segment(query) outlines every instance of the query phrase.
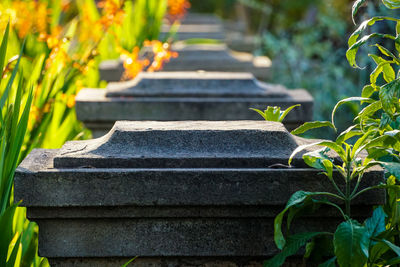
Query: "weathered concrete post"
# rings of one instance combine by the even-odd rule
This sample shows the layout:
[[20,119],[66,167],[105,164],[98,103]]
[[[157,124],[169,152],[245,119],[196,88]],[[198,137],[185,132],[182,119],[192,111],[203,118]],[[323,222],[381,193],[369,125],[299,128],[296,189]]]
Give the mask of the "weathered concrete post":
[[[284,168],[290,154],[299,145],[304,144],[306,140],[290,135],[281,123],[246,121],[220,121],[136,122],[117,122],[109,134],[98,139],[67,142],[62,149],[48,150],[36,149],[25,159],[16,172],[15,183],[15,201],[23,200],[22,205],[27,207],[28,217],[39,224],[39,255],[48,257],[53,266],[118,266],[131,257],[140,256],[137,262],[147,266],[241,266],[251,262],[256,264],[277,253],[273,240],[273,221],[292,193],[300,189],[308,191],[326,191],[330,182],[318,175],[319,171],[305,167],[299,155],[294,161],[295,168]],[[295,227],[311,231],[334,227],[341,218],[333,209],[325,208],[316,216],[310,216],[296,222]],[[373,205],[384,203],[383,192],[369,191],[355,203],[353,210],[356,216],[367,216]],[[383,179],[383,173],[377,169],[366,172],[365,183],[375,184]]]
[[[250,72],[258,79],[263,80],[267,80],[269,76],[269,68],[271,63],[263,57],[255,57],[247,53],[241,53],[230,51],[225,44],[201,44],[193,45],[177,44],[173,46],[173,50],[179,53],[179,58],[173,58],[163,66],[163,71],[208,71],[231,72]],[[125,71],[121,60],[106,60],[101,63],[99,69],[101,79],[110,82],[115,82],[121,80]]]
[[116,120],[158,120],[162,121],[201,120],[261,120],[261,116],[248,108],[265,109],[268,105],[286,108],[295,104],[301,104],[300,108],[290,114],[285,121],[287,127],[291,129],[303,123],[312,119],[312,114],[313,99],[306,90],[287,90],[282,86],[263,83],[258,81],[249,73],[188,72],[157,72],[155,73],[141,73],[132,81],[117,83],[110,83],[107,89],[85,89],[80,91],[76,98],[76,110],[78,119],[84,122],[87,127],[92,130],[94,136],[98,137],[108,132]]

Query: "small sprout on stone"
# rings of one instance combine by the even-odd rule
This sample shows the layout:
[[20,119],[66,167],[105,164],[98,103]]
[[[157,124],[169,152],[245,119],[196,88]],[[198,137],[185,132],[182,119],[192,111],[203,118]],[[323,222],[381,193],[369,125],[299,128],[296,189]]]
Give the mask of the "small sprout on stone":
[[263,111],[258,109],[250,108],[250,109],[255,111],[261,115],[266,121],[271,121],[282,122],[284,119],[292,109],[298,106],[300,106],[300,104],[298,104],[290,107],[283,111],[282,112],[280,107],[272,106],[268,106],[266,110]]

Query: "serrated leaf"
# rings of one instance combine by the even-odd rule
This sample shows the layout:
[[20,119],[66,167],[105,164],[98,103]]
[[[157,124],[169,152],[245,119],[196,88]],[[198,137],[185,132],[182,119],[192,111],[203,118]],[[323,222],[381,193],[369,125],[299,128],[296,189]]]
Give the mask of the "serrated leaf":
[[334,235],[334,241],[333,239],[335,253],[338,262],[341,267],[345,267],[364,266],[367,260],[369,253],[368,249],[369,243],[368,233],[365,227],[361,225],[357,222],[353,220],[349,220],[342,223],[338,226]]

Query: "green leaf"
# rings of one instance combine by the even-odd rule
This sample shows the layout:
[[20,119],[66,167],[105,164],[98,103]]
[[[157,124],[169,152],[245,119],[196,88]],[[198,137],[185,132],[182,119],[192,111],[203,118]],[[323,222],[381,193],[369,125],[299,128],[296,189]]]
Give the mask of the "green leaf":
[[367,106],[362,110],[360,111],[358,115],[355,119],[355,120],[360,119],[360,120],[364,120],[369,117],[376,113],[378,111],[382,108],[382,102],[379,100],[372,103]]
[[[390,51],[386,48],[380,45],[381,44],[376,44],[373,46],[376,46],[380,51],[380,52],[386,56],[390,57],[398,64],[400,64],[400,62],[399,58],[398,58]],[[398,20],[397,25],[400,25],[400,21],[399,22]],[[398,33],[397,33],[395,34],[400,34]]]
[[400,163],[394,162],[379,162],[382,167],[389,173],[395,177],[396,177],[397,180],[400,181]]
[[341,133],[340,134],[337,138],[336,141],[337,144],[341,144],[347,140],[355,136],[362,135],[363,133],[362,131],[358,130],[356,125],[352,125],[354,126],[351,126],[347,129]]
[[335,253],[338,262],[341,267],[345,267],[364,266],[367,260],[369,254],[368,249],[369,245],[369,241],[367,229],[354,220],[349,220],[342,223],[338,226],[334,235],[334,241],[333,239]]
[[336,144],[335,142],[329,141],[321,141],[313,143],[299,146],[294,150],[289,158],[288,164],[290,165],[295,155],[301,151],[313,146],[324,146],[329,148],[335,151],[342,159],[346,158],[346,154],[344,150],[340,145],[341,144]]
[[369,238],[372,238],[377,236],[381,233],[385,231],[385,219],[387,216],[383,210],[382,206],[378,206],[374,211],[371,217],[365,220],[364,224],[368,234]]
[[369,85],[366,85],[362,90],[362,94],[360,95],[364,98],[368,98],[372,96],[371,95],[374,93],[374,89],[375,90],[373,86]]
[[355,1],[355,2],[352,7],[352,17],[354,24],[356,24],[355,20],[355,16],[359,9],[362,5],[363,4],[367,1],[365,0],[359,0]]
[[350,102],[356,101],[360,101],[370,103],[374,101],[373,99],[361,97],[351,97],[339,101],[335,106],[332,112],[331,118],[332,124],[336,130],[336,128],[334,122],[334,116],[336,112],[337,109],[343,104]]
[[326,165],[329,166],[329,163],[325,163],[326,164],[324,165],[324,161],[328,161],[331,162],[331,160],[326,154],[326,152],[330,149],[324,148],[320,149],[315,151],[309,152],[303,155],[303,158],[306,164],[311,167],[314,168],[323,170],[327,170],[326,169],[325,165]]
[[297,253],[298,250],[303,246],[311,239],[319,235],[327,234],[329,233],[319,232],[307,232],[305,233],[301,233],[293,235],[288,237],[287,241],[281,252],[269,260],[264,263],[264,266],[273,267],[278,267],[282,265],[285,261],[287,257],[291,256]]
[[382,242],[386,244],[392,251],[396,253],[397,256],[400,256],[400,247],[397,246],[391,242],[385,239],[383,239]]
[[383,72],[383,75],[386,82],[390,82],[394,80],[396,77],[395,78],[395,73],[391,65],[389,65],[395,63],[392,61],[388,61],[380,57],[372,54],[368,55],[374,60],[377,65],[376,69],[371,73],[370,78],[371,85],[375,88],[376,88],[376,81],[379,75],[379,74]]
[[327,121],[316,121],[312,122],[307,122],[290,132],[293,133],[291,134],[297,135],[301,134],[309,130],[324,127],[329,127],[333,129],[335,129],[334,125],[331,122]]
[[[6,58],[7,48],[9,33],[10,26],[8,22],[4,35],[3,36],[2,42],[0,48],[0,75],[2,76],[3,73],[4,65]],[[1,111],[1,106],[0,109]]]
[[276,245],[279,249],[283,249],[286,243],[286,241],[282,232],[282,224],[283,218],[286,212],[292,207],[301,203],[310,198],[313,196],[325,194],[324,192],[315,192],[297,191],[290,197],[287,203],[285,208],[282,212],[277,215],[274,221],[274,240]]
[[375,33],[362,37],[360,40],[356,41],[360,33],[359,30],[364,30],[366,26],[365,25],[371,25],[375,23],[376,21],[385,19],[387,18],[380,18],[376,17],[366,22],[365,21],[360,27],[358,31],[357,29],[349,39],[349,47],[347,51],[346,52],[346,57],[350,65],[355,68],[361,68],[357,65],[356,60],[356,55],[358,51],[359,48],[371,39],[377,37],[381,38],[385,38],[394,40],[395,38],[394,36],[387,34],[383,34]]
[[282,112],[281,110],[279,118],[279,122],[282,122],[288,114],[293,108],[301,106],[300,104],[295,104],[297,105],[293,105],[288,108],[284,111]]
[[138,257],[137,255],[136,257],[135,257],[131,259],[127,262],[120,267],[126,267]]
[[400,1],[398,0],[382,0],[383,4],[387,7],[391,9],[395,9],[400,8]]
[[398,106],[398,101],[400,89],[400,79],[397,79],[385,85],[380,89],[379,94],[380,99],[382,102],[382,107],[383,109],[388,115],[393,116],[393,114],[396,110],[396,106]]
[[336,257],[334,257],[330,259],[323,263],[317,266],[320,267],[336,267],[335,261],[336,263]]

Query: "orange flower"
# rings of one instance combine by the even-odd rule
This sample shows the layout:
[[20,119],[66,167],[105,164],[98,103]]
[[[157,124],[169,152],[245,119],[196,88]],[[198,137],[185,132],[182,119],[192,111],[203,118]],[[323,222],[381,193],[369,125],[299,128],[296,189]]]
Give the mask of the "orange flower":
[[171,58],[175,58],[178,57],[178,53],[176,52],[171,51],[171,48],[169,43],[163,43],[157,40],[153,40],[155,41],[147,41],[145,42],[145,46],[152,46],[153,54],[154,54],[153,58],[153,62],[147,70],[147,71],[151,72],[161,70],[165,62],[169,62]]
[[73,108],[75,105],[75,95],[73,95],[61,94],[61,100],[65,102],[68,108]]
[[49,10],[46,3],[37,1],[12,1],[12,9],[15,10],[15,17],[13,18],[13,22],[20,38],[24,38],[28,33],[46,33],[48,27],[50,10]]
[[168,0],[168,14],[167,19],[172,23],[177,20],[181,20],[185,15],[187,11],[190,7],[190,2],[187,0]]
[[149,62],[147,59],[142,59],[144,60],[139,59],[139,54],[140,50],[139,47],[135,47],[131,53],[130,53],[125,50],[121,49],[122,50],[122,54],[121,56],[123,60],[123,65],[125,69],[125,71],[123,79],[127,79],[129,78],[131,79],[135,77],[147,66],[148,66]]
[[124,12],[122,8],[123,4],[123,1],[117,0],[103,0],[98,3],[98,7],[103,9],[104,15],[100,18],[99,22],[106,28],[108,28],[115,23],[120,24],[122,24],[123,19],[124,15]]

